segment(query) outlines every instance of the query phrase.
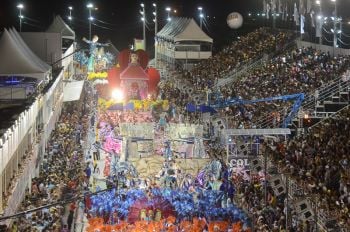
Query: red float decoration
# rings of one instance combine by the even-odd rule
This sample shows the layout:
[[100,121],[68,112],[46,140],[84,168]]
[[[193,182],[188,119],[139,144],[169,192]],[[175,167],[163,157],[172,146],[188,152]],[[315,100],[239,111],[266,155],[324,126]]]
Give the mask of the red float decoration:
[[120,82],[121,82],[120,78],[121,68],[117,67],[114,67],[109,70],[108,71],[108,75],[107,79],[109,83],[109,87],[112,88],[116,88],[120,86]]
[[135,51],[138,56],[140,66],[145,70],[147,68],[149,60],[148,54],[143,50],[141,49],[139,49]]
[[154,68],[148,68],[147,71],[147,73],[149,77],[149,81],[148,88],[150,93],[153,93],[157,91],[157,87],[160,80],[160,74],[158,70]]
[[128,65],[130,61],[130,57],[131,51],[130,49],[125,49],[121,51],[118,56],[118,61],[120,68],[122,71],[126,68],[127,68]]

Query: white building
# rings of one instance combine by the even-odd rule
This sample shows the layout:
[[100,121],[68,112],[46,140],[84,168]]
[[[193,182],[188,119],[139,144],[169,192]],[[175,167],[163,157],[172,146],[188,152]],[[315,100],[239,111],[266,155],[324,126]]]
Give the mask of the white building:
[[208,36],[197,24],[194,19],[177,17],[172,19],[156,35],[155,49],[157,62],[165,64],[171,68],[180,67],[187,69],[191,69],[194,64],[202,60],[207,59],[212,56],[212,47],[213,39]]
[[[0,39],[0,156],[0,214],[6,216],[14,214],[24,198],[26,189],[31,190],[31,179],[39,175],[39,169],[45,153],[45,148],[51,133],[60,115],[64,101],[79,100],[84,81],[70,82],[64,87],[64,73],[72,67],[74,47],[73,40],[68,48],[62,48],[63,35],[55,32],[49,32],[45,38],[55,38],[52,42],[51,51],[55,51],[55,60],[45,62],[34,53],[46,55],[48,50],[41,50],[45,47],[37,43],[36,52],[32,51],[15,29],[5,29]],[[28,41],[34,42],[30,45],[35,46],[35,37],[45,34],[40,32],[36,34],[24,34]],[[0,223],[11,224],[11,219]],[[56,33],[60,39],[56,40]],[[79,85],[77,89],[75,82]]]

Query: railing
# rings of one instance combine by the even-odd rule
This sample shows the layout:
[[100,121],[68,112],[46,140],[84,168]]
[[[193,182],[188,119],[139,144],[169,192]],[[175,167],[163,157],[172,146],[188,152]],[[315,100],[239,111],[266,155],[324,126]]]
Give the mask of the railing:
[[[316,194],[312,194],[294,179],[290,177],[288,186],[289,190],[289,197],[292,201],[296,201],[306,199],[310,204],[310,206],[315,215],[315,218],[317,218],[317,227],[323,231],[335,231],[333,230],[328,228],[327,224],[331,221],[334,221],[334,227],[336,227],[338,231],[343,232],[348,231],[349,228],[343,227],[337,223],[337,217],[334,211],[329,211],[321,207],[321,205],[320,196]],[[285,177],[282,173],[283,179],[285,179]]]
[[[288,187],[288,197],[291,201],[296,201],[304,199],[307,199],[310,204],[313,213],[317,216],[313,218],[313,219],[317,218],[317,221],[313,221],[317,223],[317,227],[322,230],[318,230],[320,231],[327,231],[326,223],[329,219],[329,217],[326,212],[324,212],[320,210],[318,210],[319,202],[314,200],[316,196],[311,196],[298,182],[289,175],[285,174],[283,174],[283,170],[279,169],[278,167],[278,172],[281,177],[283,183],[284,183],[285,187]],[[276,166],[270,158],[271,157],[267,156],[267,169],[269,169]],[[263,157],[265,156],[261,155],[259,157],[262,162],[265,162]],[[317,231],[314,227],[312,231]],[[293,205],[295,204],[290,204]],[[287,180],[288,177],[288,181]],[[288,186],[287,185],[288,182]]]
[[223,86],[232,82],[238,77],[243,75],[249,70],[261,65],[265,62],[269,60],[286,50],[296,46],[296,41],[297,37],[296,35],[291,38],[291,41],[290,41],[279,48],[278,49],[276,45],[276,49],[272,52],[268,54],[264,54],[248,62],[241,65],[228,73],[224,78],[220,79],[219,80],[218,84],[213,87],[217,88]]
[[[326,117],[330,116],[333,112],[321,112],[317,111],[316,107],[318,102],[319,103],[326,101],[330,98],[343,91],[349,92],[350,84],[350,79],[344,80],[343,77],[338,77],[322,86],[314,91],[307,94],[302,104],[300,109],[307,114],[312,117],[322,117],[326,116]],[[280,127],[283,121],[273,124],[271,124],[270,114],[265,114],[252,123],[258,128]],[[285,116],[283,110],[279,111],[281,118]]]
[[321,103],[328,100],[330,98],[343,91],[349,91],[348,89],[350,86],[350,82],[349,80],[345,80],[344,81],[342,77],[340,77],[326,84],[325,86],[320,88],[312,94],[308,95],[308,96],[305,100],[303,106],[303,110],[307,110],[311,112],[312,113],[316,113],[316,105],[317,103]]
[[262,65],[266,58],[263,57],[265,56],[259,56],[259,57],[251,61],[240,66],[229,72],[226,76],[226,77],[219,79],[217,84],[213,87],[216,88],[218,88],[225,85],[232,83],[238,77],[243,75],[249,70],[253,69],[258,66],[261,65]]
[[[348,105],[346,106],[340,110],[334,113],[332,112],[331,114],[326,117],[327,118],[333,118],[335,117],[342,112],[349,109],[350,105]],[[310,130],[315,127],[319,125],[319,124],[323,122],[322,120],[314,124],[310,127],[308,129]]]

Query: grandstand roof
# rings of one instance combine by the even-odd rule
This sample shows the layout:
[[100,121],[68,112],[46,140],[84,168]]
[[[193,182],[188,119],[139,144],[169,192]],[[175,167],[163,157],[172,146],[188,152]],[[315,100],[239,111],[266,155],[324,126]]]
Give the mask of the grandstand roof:
[[75,40],[75,33],[64,21],[61,17],[62,16],[57,15],[49,27],[46,31],[47,32],[51,32],[60,33],[63,39],[64,38]]
[[20,36],[15,29],[5,29],[1,37],[0,42],[0,76],[10,76],[14,75],[18,76],[31,77],[41,80],[43,80],[51,69],[51,67],[35,55],[28,47]]
[[169,22],[157,33],[157,37],[169,40],[176,42],[181,41],[197,41],[208,42],[212,43],[213,39],[208,36],[197,24],[192,18],[175,17]]

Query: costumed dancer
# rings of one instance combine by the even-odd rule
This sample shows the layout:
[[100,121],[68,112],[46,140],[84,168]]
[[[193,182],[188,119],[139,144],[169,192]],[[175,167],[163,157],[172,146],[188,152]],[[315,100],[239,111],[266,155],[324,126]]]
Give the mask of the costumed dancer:
[[167,123],[166,119],[166,115],[165,113],[161,113],[160,116],[159,122],[158,124],[158,128],[164,131]]
[[166,159],[171,160],[172,158],[171,143],[168,139],[166,142],[165,140],[165,147],[164,154]]

